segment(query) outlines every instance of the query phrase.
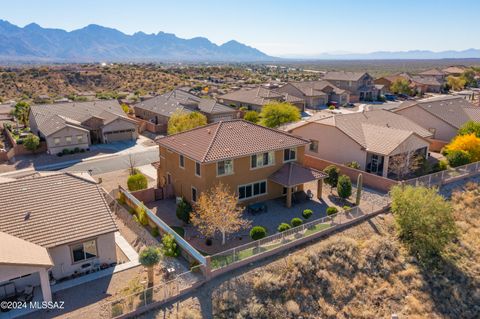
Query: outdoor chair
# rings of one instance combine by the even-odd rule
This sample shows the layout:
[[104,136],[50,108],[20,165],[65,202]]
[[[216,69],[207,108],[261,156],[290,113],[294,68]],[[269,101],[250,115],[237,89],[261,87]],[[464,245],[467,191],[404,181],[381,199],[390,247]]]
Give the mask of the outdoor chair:
[[31,285],[27,285],[21,294],[18,298],[18,301],[25,302],[30,302],[33,298],[34,287]]

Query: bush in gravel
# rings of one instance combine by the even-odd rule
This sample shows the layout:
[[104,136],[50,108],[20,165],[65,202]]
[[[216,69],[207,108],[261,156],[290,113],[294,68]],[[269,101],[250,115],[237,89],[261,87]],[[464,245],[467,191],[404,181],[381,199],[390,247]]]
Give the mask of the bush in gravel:
[[342,199],[346,199],[350,197],[352,193],[352,185],[351,181],[349,177],[345,175],[342,175],[338,178],[337,189],[338,196],[342,198]]
[[262,239],[262,238],[266,237],[267,232],[265,228],[261,226],[254,226],[250,231],[250,237],[254,240]]
[[163,246],[162,251],[165,256],[173,257],[177,257],[180,253],[180,249],[177,244],[173,236],[169,234],[165,234],[162,238],[162,242]]
[[291,221],[291,225],[294,227],[300,226],[303,222],[300,218],[293,218]]
[[280,232],[281,232],[291,229],[291,226],[289,224],[285,223],[281,223],[278,227],[277,229],[279,233]]
[[328,216],[338,213],[338,209],[337,208],[332,206],[333,207],[328,207],[326,210],[326,212]]
[[312,216],[313,212],[311,209],[305,209],[302,213],[302,217],[306,219],[308,219]]
[[129,176],[127,182],[128,190],[131,191],[136,191],[140,190],[145,189],[148,187],[148,182],[146,176],[140,173],[137,173],[137,174]]

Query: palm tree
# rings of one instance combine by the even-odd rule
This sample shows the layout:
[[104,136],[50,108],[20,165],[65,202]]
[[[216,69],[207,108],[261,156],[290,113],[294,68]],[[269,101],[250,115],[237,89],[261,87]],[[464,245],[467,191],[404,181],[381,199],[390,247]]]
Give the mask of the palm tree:
[[160,250],[161,249],[151,246],[142,250],[139,256],[139,261],[143,266],[147,268],[148,274],[148,286],[149,288],[153,286],[154,278],[154,266],[158,264],[161,259],[161,255]]

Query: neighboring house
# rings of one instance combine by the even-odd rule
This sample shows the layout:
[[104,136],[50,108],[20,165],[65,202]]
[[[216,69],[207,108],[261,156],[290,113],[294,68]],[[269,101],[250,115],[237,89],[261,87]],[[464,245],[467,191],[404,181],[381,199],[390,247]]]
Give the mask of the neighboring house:
[[466,122],[471,120],[480,122],[480,108],[473,105],[461,97],[455,97],[449,96],[447,97],[433,98],[415,101],[407,101],[401,104],[394,112],[407,118],[431,132],[433,139],[445,141],[449,141],[456,136],[459,128]]
[[413,84],[415,89],[418,93],[423,94],[427,92],[436,93],[440,93],[442,90],[443,81],[438,80],[436,77],[422,76],[412,76],[410,79]]
[[278,130],[264,127],[242,120],[232,120],[219,122],[180,133],[157,139],[160,155],[160,162],[158,168],[158,186],[172,190],[176,197],[183,197],[190,202],[196,202],[201,194],[220,182],[228,186],[239,197],[240,204],[247,204],[285,196],[287,207],[291,205],[293,192],[303,190],[303,184],[312,181],[318,180],[318,187],[322,186],[323,173],[302,166],[305,146],[309,141]]
[[446,75],[443,71],[436,68],[434,68],[418,73],[418,76],[423,77],[425,77],[434,78],[443,83],[445,79]]
[[374,80],[372,76],[365,72],[357,72],[335,71],[330,71],[325,73],[323,79],[329,82],[335,86],[341,89],[346,90],[350,92],[350,102],[367,101],[372,101],[377,100],[382,93],[374,84]]
[[383,85],[383,90],[386,92],[391,92],[391,85],[396,81],[400,79],[401,79],[405,80],[409,82],[412,89],[414,89],[414,85],[411,82],[411,77],[409,74],[405,73],[402,73],[398,74],[381,77],[377,79],[374,80],[374,84],[377,85]]
[[468,67],[462,66],[451,66],[440,70],[447,76],[451,75],[454,76],[459,76],[463,74],[467,68]]
[[219,96],[219,98],[223,103],[237,107],[246,107],[250,110],[261,111],[262,107],[266,104],[273,101],[284,102],[290,103],[298,107],[302,111],[304,110],[305,102],[302,98],[285,92],[280,92],[275,89],[271,89],[260,86],[247,89],[241,89]]
[[38,135],[46,140],[48,152],[55,155],[64,149],[87,148],[92,144],[101,143],[106,143],[125,140],[135,140],[138,136],[137,127],[136,122],[128,117],[123,111],[117,100],[100,100],[98,101],[59,103],[39,105],[32,105],[29,117],[30,126],[33,133]]
[[306,154],[340,164],[345,164],[353,161],[357,162],[362,170],[385,177],[392,176],[392,158],[396,159],[403,154],[418,154],[426,158],[428,155],[429,141],[427,140],[432,134],[412,121],[400,115],[384,110],[374,110],[374,111],[335,115],[324,117],[311,121],[304,121],[303,125],[299,124],[288,129],[292,134],[310,140],[311,144],[306,149]]
[[290,82],[274,90],[277,92],[285,93],[291,96],[301,97],[305,102],[305,107],[316,109],[325,106],[330,103],[334,102],[341,105],[349,102],[349,92],[339,88],[327,81],[320,80],[320,81]]
[[135,113],[137,117],[151,122],[157,125],[164,125],[162,131],[166,132],[169,118],[176,112],[192,112],[196,111],[205,115],[209,123],[224,120],[229,120],[237,118],[239,112],[232,108],[222,104],[213,99],[201,98],[197,96],[180,89],[177,89],[172,91],[135,104],[133,106]]
[[117,261],[114,233],[117,229],[111,212],[98,185],[88,174],[83,173],[43,172],[33,176],[16,179],[1,179],[0,184],[0,263],[0,286],[13,282],[18,290],[22,290],[26,285],[40,286],[44,301],[52,300],[50,283],[90,269],[99,268],[101,264],[111,264]]

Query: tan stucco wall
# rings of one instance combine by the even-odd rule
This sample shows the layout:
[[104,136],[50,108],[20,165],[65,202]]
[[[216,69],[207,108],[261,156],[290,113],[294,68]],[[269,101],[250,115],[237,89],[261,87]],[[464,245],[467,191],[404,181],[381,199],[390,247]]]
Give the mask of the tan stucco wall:
[[[58,279],[72,274],[76,270],[81,269],[81,265],[87,263],[94,263],[96,259],[80,262],[73,264],[73,260],[71,254],[70,246],[76,243],[72,243],[67,245],[63,245],[48,249],[54,265],[52,271],[54,278]],[[98,258],[99,263],[111,263],[116,261],[116,253],[114,233],[113,232],[96,237],[96,241]],[[95,238],[90,238],[80,241],[84,242]]]
[[417,106],[413,106],[411,107],[396,111],[396,113],[404,116],[426,129],[435,128],[435,133],[432,138],[446,141],[450,141],[457,133],[457,129]]
[[416,135],[412,135],[408,138],[395,149],[390,155],[390,156],[403,153],[410,151],[414,151],[425,147],[427,148],[427,154],[428,152],[428,148],[430,144],[429,141],[422,138]]
[[[85,149],[89,147],[89,140],[90,140],[88,132],[78,129],[70,127],[67,127],[47,137],[46,140],[49,153],[54,155],[60,152],[64,149],[84,148]],[[77,142],[77,135],[83,135],[83,143],[79,144]],[[67,136],[72,136],[72,142],[69,144],[66,143],[65,138]],[[60,138],[60,144],[55,146],[54,140],[56,137]]]
[[138,136],[137,124],[130,121],[119,118],[104,126],[102,130],[104,132],[119,131],[117,130],[135,129],[134,136],[136,139]]
[[[185,169],[179,168],[179,154],[167,151],[164,147],[160,147],[160,163],[158,175],[161,180],[163,178],[167,179],[167,172],[171,174],[174,191],[176,196],[182,196],[189,201],[191,201],[191,187],[196,187],[198,196],[203,192],[210,189],[219,182],[229,186],[230,190],[235,192],[238,196],[238,186],[258,181],[267,180],[267,194],[253,198],[249,200],[241,201],[244,204],[280,197],[282,194],[283,187],[275,183],[268,181],[268,177],[280,168],[284,164],[283,159],[283,150],[279,150],[275,152],[275,163],[267,167],[252,169],[250,167],[251,156],[234,159],[234,174],[227,176],[217,177],[217,168],[216,163],[203,164],[201,168],[201,177],[195,176],[195,162],[185,156]],[[297,147],[297,162],[303,163],[304,147]]]
[[318,152],[309,151],[309,147],[307,144],[305,153],[312,156],[336,163],[343,164],[353,161],[359,162],[362,170],[365,170],[366,160],[366,153],[359,144],[354,141],[337,128],[333,126],[326,125],[315,123],[310,123],[292,130],[292,134],[300,136],[303,138],[318,141]]

